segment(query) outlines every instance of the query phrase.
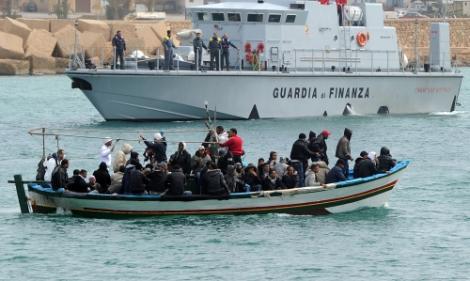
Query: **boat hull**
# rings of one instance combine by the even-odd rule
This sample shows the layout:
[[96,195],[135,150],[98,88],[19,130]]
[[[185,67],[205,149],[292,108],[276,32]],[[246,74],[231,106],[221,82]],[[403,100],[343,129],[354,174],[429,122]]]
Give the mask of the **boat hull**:
[[319,215],[323,214],[347,212],[368,207],[379,207],[384,205],[388,200],[389,193],[395,186],[400,176],[409,162],[402,162],[393,173],[377,175],[369,178],[352,180],[341,183],[328,185],[324,187],[311,187],[283,190],[248,193],[235,193],[226,198],[201,198],[197,196],[191,196],[174,198],[149,195],[109,195],[79,194],[71,192],[54,192],[47,188],[40,188],[36,186],[29,186],[30,197],[37,202],[46,202],[48,207],[55,207],[70,211],[75,214],[83,216],[102,217],[125,216],[193,215],[236,214],[278,213]]
[[299,72],[293,73],[232,71],[228,72],[203,72],[189,71],[170,72],[115,70],[99,70],[95,71],[78,70],[66,72],[106,120],[194,120],[207,118],[205,103],[212,109],[216,108],[218,119],[290,118],[313,116],[334,116],[350,114],[367,115],[381,113],[400,114],[410,114],[453,111],[457,101],[463,76],[459,74],[449,73],[420,73],[416,74],[403,72],[353,74],[349,73],[325,73]]

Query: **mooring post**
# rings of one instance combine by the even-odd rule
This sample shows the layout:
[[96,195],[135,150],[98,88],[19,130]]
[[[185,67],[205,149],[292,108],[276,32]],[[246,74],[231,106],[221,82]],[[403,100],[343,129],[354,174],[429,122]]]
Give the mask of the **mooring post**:
[[30,213],[29,211],[28,200],[25,192],[23,180],[21,175],[14,175],[14,179],[16,187],[17,194],[21,211],[21,213],[25,214]]

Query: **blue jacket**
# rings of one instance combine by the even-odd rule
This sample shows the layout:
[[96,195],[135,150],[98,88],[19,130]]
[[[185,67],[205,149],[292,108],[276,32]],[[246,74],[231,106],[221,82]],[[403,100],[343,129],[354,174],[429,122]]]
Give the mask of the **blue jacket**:
[[334,183],[346,180],[346,178],[343,171],[341,167],[337,166],[335,166],[329,171],[326,177],[326,183]]
[[115,47],[117,52],[121,52],[126,50],[126,44],[124,38],[117,35],[115,35],[112,40],[112,46]]

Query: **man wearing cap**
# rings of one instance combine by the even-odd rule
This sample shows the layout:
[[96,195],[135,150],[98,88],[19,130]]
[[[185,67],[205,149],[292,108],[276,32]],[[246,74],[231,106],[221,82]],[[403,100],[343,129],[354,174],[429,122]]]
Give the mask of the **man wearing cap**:
[[155,133],[154,136],[154,142],[147,141],[143,136],[144,135],[140,135],[141,140],[142,139],[149,150],[152,150],[153,154],[153,158],[154,158],[152,162],[159,163],[166,162],[167,160],[166,152],[167,144],[165,139],[162,135],[161,133]]
[[114,149],[114,145],[112,143],[112,139],[109,137],[108,137],[103,141],[103,145],[101,146],[100,153],[100,163],[102,162],[106,163],[106,164],[108,168],[111,167],[112,160],[112,156],[111,155]]
[[331,134],[330,131],[326,130],[323,130],[317,137],[315,142],[318,144],[320,152],[320,160],[324,161],[328,166],[329,162],[327,152],[327,146],[326,141]]
[[196,36],[193,41],[193,47],[195,58],[194,58],[196,66],[196,70],[200,70],[201,69],[202,55],[202,49],[208,50],[207,49],[207,47],[204,43],[201,37],[201,33],[200,31],[196,31]]

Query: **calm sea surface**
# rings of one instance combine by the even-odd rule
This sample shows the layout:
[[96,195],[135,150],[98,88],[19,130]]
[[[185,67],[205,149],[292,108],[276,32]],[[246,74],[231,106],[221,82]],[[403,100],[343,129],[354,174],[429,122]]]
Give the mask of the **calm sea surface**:
[[[315,217],[282,215],[179,217],[121,220],[86,219],[63,215],[20,215],[14,185],[6,184],[17,172],[31,180],[34,176],[37,163],[42,153],[41,139],[27,134],[28,129],[38,127],[56,128],[74,134],[134,138],[141,132],[151,137],[155,131],[163,130],[170,141],[201,141],[204,136],[202,122],[145,123],[105,122],[81,93],[70,89],[70,82],[65,76],[23,77],[0,77],[0,191],[0,280],[470,280],[470,69],[464,69],[465,77],[457,113],[391,117],[304,118],[287,120],[225,121],[220,123],[226,127],[237,127],[246,144],[248,160],[253,161],[259,157],[267,158],[270,149],[287,156],[298,132],[319,131],[327,127],[333,134],[329,140],[330,156],[345,126],[353,129],[352,149],[356,156],[361,150],[378,151],[382,145],[388,146],[395,158],[412,160],[412,164],[392,194],[389,205],[385,208],[364,210],[345,214]],[[92,171],[98,166],[99,139],[63,138],[59,141],[71,163],[71,169],[82,168]],[[49,153],[56,149],[55,140],[49,139],[46,146]],[[142,144],[132,143],[137,151],[143,152]],[[189,152],[194,152],[197,144],[189,144]],[[171,144],[169,152],[176,150],[176,144]]]

